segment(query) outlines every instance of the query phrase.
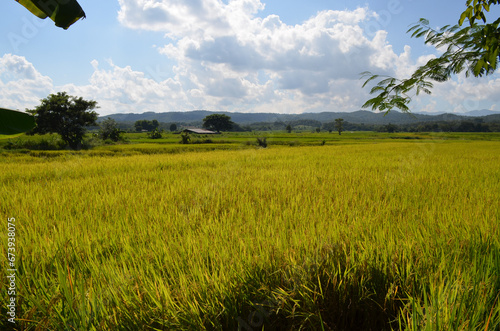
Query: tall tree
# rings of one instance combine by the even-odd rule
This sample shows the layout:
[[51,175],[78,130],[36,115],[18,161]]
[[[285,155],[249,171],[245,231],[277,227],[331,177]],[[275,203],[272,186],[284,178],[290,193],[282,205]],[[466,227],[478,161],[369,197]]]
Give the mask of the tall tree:
[[232,129],[234,123],[231,121],[231,117],[227,115],[223,114],[214,114],[206,116],[203,120],[203,127],[208,129],[217,131],[218,132],[223,131],[227,131]]
[[339,134],[340,136],[341,134],[341,133],[344,129],[343,125],[344,119],[340,118],[336,118],[338,119],[335,119],[335,127]]
[[56,133],[60,134],[62,139],[73,149],[78,149],[81,145],[86,130],[86,126],[96,125],[98,114],[93,109],[97,108],[97,101],[87,101],[80,97],[69,96],[66,92],[59,92],[56,94],[51,94],[46,98],[41,100],[41,104],[34,109],[27,111],[35,117],[36,126],[31,133],[41,134],[50,133]]
[[136,131],[140,131],[144,130],[148,131],[152,131],[158,128],[159,127],[159,123],[158,120],[155,119],[151,121],[147,120],[137,120],[134,125],[136,130]]
[[[438,30],[431,28],[427,19],[422,19],[408,30],[416,38],[424,37],[427,44],[446,50],[440,57],[432,59],[415,71],[410,78],[401,79],[364,72],[363,77],[367,78],[363,86],[374,80],[380,80],[371,90],[369,94],[377,94],[375,97],[366,101],[363,107],[387,112],[396,108],[406,112],[410,111],[408,105],[411,101],[410,92],[431,94],[431,90],[433,86],[433,81],[442,82],[450,79],[452,75],[465,71],[467,77],[471,75],[478,77],[492,74],[497,68],[499,56],[500,28],[499,30],[500,18],[491,23],[486,24],[487,20],[485,13],[490,10],[490,6],[500,4],[500,0],[466,0],[466,10],[461,14],[457,25],[450,26],[448,25]],[[462,27],[465,21],[469,22],[468,26]],[[485,24],[479,24],[475,21],[481,21]]]

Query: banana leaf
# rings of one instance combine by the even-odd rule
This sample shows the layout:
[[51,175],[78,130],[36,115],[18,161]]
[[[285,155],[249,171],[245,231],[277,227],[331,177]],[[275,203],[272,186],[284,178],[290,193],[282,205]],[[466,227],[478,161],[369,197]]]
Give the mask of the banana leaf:
[[29,131],[35,127],[35,121],[34,117],[29,114],[23,112],[1,108],[0,109],[0,135],[9,135],[21,133]]
[[34,15],[42,19],[49,17],[54,21],[56,26],[66,29],[81,18],[86,18],[84,11],[76,0],[15,0],[29,10]]

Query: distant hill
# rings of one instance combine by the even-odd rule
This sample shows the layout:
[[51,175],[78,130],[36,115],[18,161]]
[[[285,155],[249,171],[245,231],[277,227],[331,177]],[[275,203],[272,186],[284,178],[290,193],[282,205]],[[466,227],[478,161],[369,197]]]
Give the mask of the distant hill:
[[500,115],[500,112],[484,109],[482,110],[476,110],[467,112],[463,114],[464,116],[479,117],[493,115]]
[[420,122],[431,122],[471,120],[471,113],[484,114],[488,115],[474,116],[482,118],[484,122],[496,121],[500,120],[500,112],[493,112],[485,110],[481,110],[474,112],[469,112],[469,115],[442,114],[432,115],[414,113],[410,114],[392,111],[387,114],[362,110],[349,113],[341,112],[329,112],[313,113],[291,114],[265,113],[247,113],[217,112],[202,110],[194,110],[196,111],[176,112],[166,112],[162,113],[148,112],[140,114],[131,113],[125,114],[114,114],[100,117],[99,120],[103,120],[109,117],[119,122],[124,122],[133,123],[138,120],[157,120],[164,123],[201,123],[205,116],[216,113],[229,115],[236,124],[245,125],[261,122],[287,122],[301,120],[313,120],[325,123],[332,122],[338,118],[342,118],[347,122],[359,124],[370,124],[385,125],[390,123],[395,124],[408,124]]

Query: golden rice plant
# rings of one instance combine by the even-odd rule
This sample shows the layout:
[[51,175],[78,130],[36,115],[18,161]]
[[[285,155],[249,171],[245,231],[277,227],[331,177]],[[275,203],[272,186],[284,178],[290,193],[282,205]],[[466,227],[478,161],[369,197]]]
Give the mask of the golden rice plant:
[[[288,329],[328,330],[371,329],[455,330],[470,329],[493,330],[500,328],[500,260],[499,247],[500,143],[425,140],[416,142],[384,142],[341,145],[254,148],[192,152],[131,154],[114,152],[108,155],[88,152],[60,154],[54,157],[13,155],[0,160],[0,216],[16,218],[18,328],[85,330],[124,329],[235,330]],[[6,231],[2,233],[1,263],[6,265]],[[153,151],[164,147],[142,145],[136,147]],[[1,268],[0,276],[5,283],[6,267]],[[8,299],[6,291],[1,292],[3,302]],[[116,147],[131,151],[133,147]]]

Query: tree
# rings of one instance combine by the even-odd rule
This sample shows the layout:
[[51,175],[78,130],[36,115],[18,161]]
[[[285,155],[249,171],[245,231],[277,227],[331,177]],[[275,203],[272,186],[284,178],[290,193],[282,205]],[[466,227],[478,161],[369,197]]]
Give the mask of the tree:
[[340,118],[336,118],[338,119],[335,119],[335,127],[339,134],[340,136],[343,129],[343,125],[344,119]]
[[[414,72],[410,78],[404,79],[397,79],[392,77],[376,75],[369,72],[362,73],[363,77],[368,77],[362,87],[365,87],[371,81],[383,78],[371,89],[370,94],[378,94],[373,98],[368,100],[362,107],[376,109],[387,112],[395,108],[406,112],[410,111],[408,105],[411,101],[410,92],[431,94],[433,85],[432,81],[442,82],[450,79],[452,75],[465,71],[467,78],[471,75],[478,77],[494,73],[497,68],[499,56],[500,28],[499,30],[500,18],[496,19],[493,23],[486,24],[485,12],[489,11],[491,5],[500,4],[500,0],[466,0],[466,10],[461,14],[457,25],[445,26],[439,30],[432,29],[426,19],[422,19],[408,30],[416,38],[425,37],[425,43],[445,50],[441,56],[430,60]],[[466,20],[470,21],[467,27],[461,27]],[[477,24],[476,20],[482,20],[485,24]]]
[[393,133],[397,130],[397,126],[393,124],[390,123],[384,127],[385,131],[387,131],[389,133]]
[[118,124],[115,120],[108,117],[108,118],[99,125],[100,126],[100,130],[99,134],[101,138],[101,139],[105,140],[109,139],[116,142],[120,140],[121,139],[122,131],[118,128]]
[[[143,122],[148,122],[145,120],[139,120],[134,123],[135,130],[139,132],[143,130]],[[146,130],[145,128],[144,130]]]
[[136,121],[134,125],[136,130],[136,131],[140,131],[144,130],[148,131],[152,131],[158,128],[159,127],[159,123],[156,119],[151,121],[145,120],[140,120]]
[[286,128],[287,133],[291,133],[292,131],[292,129],[291,125],[287,125]]
[[177,131],[177,125],[174,123],[173,122],[170,126],[170,131],[172,132]]
[[213,114],[206,116],[203,120],[203,127],[208,129],[217,131],[218,132],[223,131],[227,131],[232,129],[234,123],[231,121],[231,117],[224,114]]
[[73,149],[78,149],[81,145],[86,130],[86,126],[96,125],[96,122],[98,114],[93,109],[97,108],[97,101],[87,101],[80,97],[69,96],[66,92],[59,92],[56,94],[51,94],[46,98],[41,100],[41,104],[34,109],[26,111],[35,117],[36,126],[30,133],[37,134],[56,133],[60,134],[62,139]]
[[154,130],[147,134],[150,139],[161,139],[162,137],[163,130],[158,130],[156,127]]
[[191,140],[190,136],[188,132],[183,132],[181,135],[181,139],[180,143],[185,144],[189,144]]

